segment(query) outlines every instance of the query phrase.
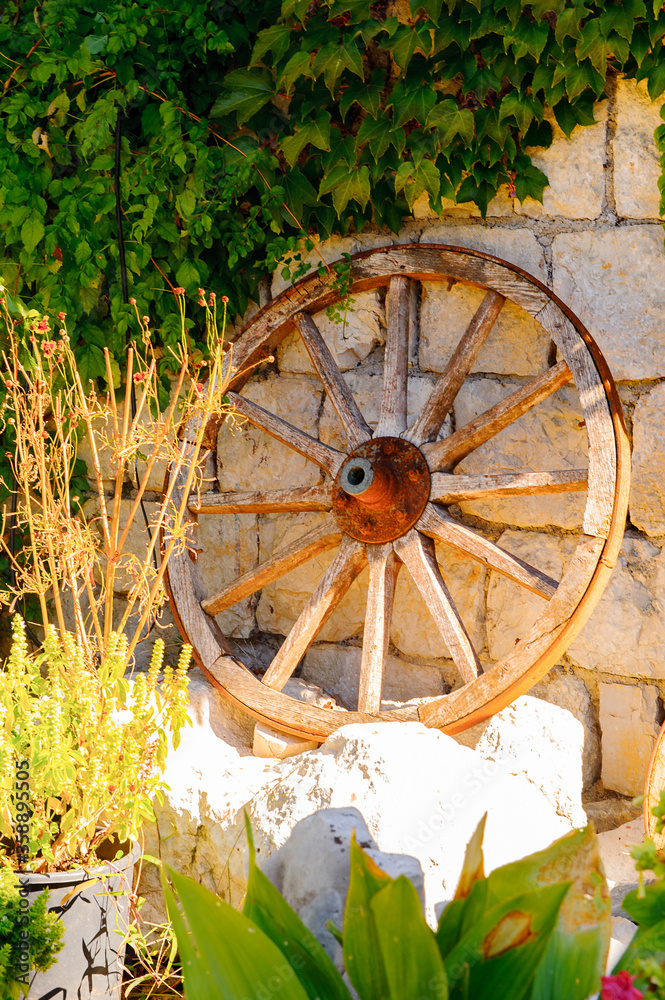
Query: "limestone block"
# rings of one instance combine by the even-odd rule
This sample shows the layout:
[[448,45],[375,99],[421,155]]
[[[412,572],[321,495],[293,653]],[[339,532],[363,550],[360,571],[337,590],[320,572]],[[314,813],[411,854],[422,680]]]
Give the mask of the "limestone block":
[[[293,486],[317,485],[323,478],[318,465],[274,439],[269,434],[247,422],[233,419],[225,421],[218,435],[217,456],[219,485],[222,492],[270,489]],[[317,437],[317,422],[322,393],[319,383],[305,377],[271,375],[266,378],[250,380],[241,394],[311,436]]]
[[612,798],[607,798],[591,802],[586,802],[583,806],[589,821],[593,822],[595,828],[598,833],[614,830],[620,826],[640,818],[642,811],[641,805],[633,805],[633,798],[616,796]]
[[585,789],[590,787],[600,777],[601,759],[600,732],[596,708],[584,681],[570,670],[559,667],[555,667],[537,684],[529,690],[529,696],[543,699],[550,704],[567,710],[582,724],[584,731],[583,778]]
[[[489,654],[492,660],[501,660],[513,650],[517,641],[527,633],[547,605],[547,601],[492,570],[487,597],[487,633]],[[497,543],[503,548],[558,580],[562,577],[565,568],[577,544],[577,539],[572,536],[559,537],[532,531],[516,531],[508,530],[503,533]]]
[[[611,898],[613,915],[618,915],[621,911],[621,904],[627,893],[638,887],[638,874],[635,868],[635,863],[630,853],[632,848],[642,843],[645,835],[643,819],[641,815],[619,827],[599,834],[599,848]],[[654,880],[647,876],[645,880],[648,883]]]
[[[140,506],[133,520],[122,548],[122,554],[116,563],[113,585],[114,591],[119,594],[127,594],[134,588],[141,578],[143,565],[147,558],[149,567],[154,565],[148,556],[153,526],[157,523],[161,504],[145,501],[144,506],[148,522],[147,528]],[[83,511],[92,528],[101,532],[100,520],[100,507],[98,499],[90,499],[83,505]],[[120,523],[119,540],[125,527],[134,502],[124,498],[120,502]],[[98,578],[101,572],[106,579],[106,559],[101,559],[96,574]],[[113,500],[107,500],[107,514],[110,519],[113,514]]]
[[553,241],[553,289],[580,317],[596,340],[608,363],[615,379],[650,379],[665,376],[665,337],[662,290],[665,285],[665,260],[662,229],[659,225],[618,228],[605,232],[580,232],[556,235]]
[[432,916],[435,903],[454,894],[466,846],[485,810],[488,814],[485,842],[485,871],[543,848],[570,829],[570,822],[558,814],[543,792],[532,784],[510,773],[510,762],[486,760],[473,750],[457,745],[453,739],[416,723],[378,723],[346,726],[333,733],[319,749],[271,766],[272,781],[253,797],[248,808],[260,857],[271,856],[288,838],[293,826],[319,809],[354,806],[363,817],[381,852],[414,856],[422,865],[428,916]]
[[[256,612],[258,626],[262,631],[286,635],[318,585],[335,555],[336,550],[332,549],[310,560],[263,589]],[[339,641],[361,634],[364,622],[368,574],[366,568],[351,586],[317,637],[323,641]],[[292,514],[265,515],[260,526],[260,562],[264,561],[279,547],[286,546],[320,523],[324,514]]]
[[472,225],[451,225],[444,222],[427,227],[421,237],[421,242],[426,243],[447,244],[477,250],[495,255],[521,267],[528,272],[543,281],[548,281],[543,250],[532,232],[526,229],[498,228],[490,223],[486,226]]
[[654,744],[660,729],[660,717],[659,690],[654,685],[642,684],[638,686],[616,683],[599,682],[600,720],[602,734],[602,781],[605,786],[626,795],[638,795],[643,794],[648,767]]
[[660,116],[662,98],[652,102],[648,94],[647,81],[619,79],[617,84],[616,107],[616,131],[613,144],[614,156],[614,184],[617,214],[629,218],[643,219],[660,217],[660,195],[658,184],[661,172],[658,152],[654,138],[654,132],[663,122]]
[[572,827],[586,826],[586,816],[581,804],[582,786],[582,763],[584,752],[584,727],[569,711],[536,698],[523,695],[491,718],[476,747],[477,752],[487,760],[502,761],[514,775],[522,777],[542,791],[558,814],[566,819]]
[[[383,375],[381,370],[349,372],[345,378],[364,417],[372,430],[376,429],[380,414],[383,385]],[[328,396],[325,396],[319,424],[319,434],[320,440],[339,450],[347,451],[347,441],[342,425]],[[428,399],[436,381],[432,376],[412,376],[408,377],[407,394],[407,419],[409,425],[414,421]],[[448,417],[442,427],[439,437],[450,434],[450,421]]]
[[[258,564],[258,537],[257,514],[200,514],[199,519],[197,546],[202,550],[198,556],[199,567],[209,598],[227,585]],[[248,637],[255,627],[252,594],[241,601],[217,615],[216,619],[225,636],[232,637]]]
[[[386,325],[384,301],[377,289],[356,293],[343,316],[343,321],[338,323],[327,317],[325,310],[313,314],[313,318],[340,369],[346,371],[354,368],[365,359],[376,346],[384,342]],[[294,330],[286,336],[276,350],[279,371],[284,372],[294,372],[315,375],[316,372],[298,331]]]
[[[320,643],[310,648],[303,661],[301,677],[320,685],[352,711],[357,708],[358,689],[362,651],[360,647]],[[408,662],[389,654],[386,664],[382,692],[383,701],[403,703],[415,698],[443,696],[445,690],[441,673],[436,667]]]
[[553,217],[593,219],[599,216],[602,210],[605,184],[604,166],[607,119],[607,100],[594,106],[594,113],[597,124],[592,126],[576,126],[569,139],[559,127],[552,112],[547,110],[546,117],[553,129],[553,140],[549,149],[533,148],[529,150],[534,165],[546,174],[550,184],[544,190],[542,204],[528,196],[523,204],[515,200],[515,214],[538,218],[543,217]]
[[[407,657],[420,657],[428,659],[451,658],[443,638],[436,628],[425,603],[404,566],[399,575],[396,588],[391,635],[391,640],[399,651]],[[486,645],[484,619],[484,594],[486,571],[483,565],[466,557],[457,550],[442,543],[436,543],[436,555],[441,573],[476,651],[479,655]]]
[[622,676],[661,679],[665,678],[665,551],[633,532],[627,532],[623,540],[618,561],[603,595],[585,627],[569,647],[567,653],[573,662],[584,668]]
[[663,445],[665,438],[665,382],[641,397],[637,403],[633,416],[633,444],[630,516],[633,524],[650,536],[665,534],[665,456]]
[[[475,287],[458,283],[450,287],[444,283],[422,282],[419,357],[421,369],[442,372],[486,293]],[[547,368],[550,339],[540,324],[517,305],[507,301],[499,315],[485,344],[472,367],[470,372],[490,372],[499,374],[538,375]]]
[[265,724],[257,722],[254,730],[253,749],[254,756],[262,758],[285,759],[299,754],[308,750],[317,749],[319,745],[317,741],[301,739],[279,731]]
[[[588,464],[588,448],[582,413],[576,389],[567,385],[549,397],[468,456],[456,468],[456,472],[472,474],[531,471],[536,472],[586,468]],[[585,492],[465,502],[460,505],[464,511],[490,521],[532,528],[551,525],[571,529],[581,527],[586,497]],[[464,384],[454,404],[456,427],[461,428],[471,420],[515,391],[517,385],[490,379],[479,379]]]
[[[394,878],[404,875],[411,880],[424,906],[423,872],[418,859],[402,854],[389,854],[381,852],[369,832],[362,816],[355,807],[321,809],[297,823],[286,842],[262,864],[262,870],[323,945],[332,959],[341,959],[336,941],[325,927],[326,920],[332,920],[341,928],[350,878],[350,847],[354,832],[357,843],[382,871]],[[341,922],[334,914],[342,916]]]
[[[455,218],[459,219],[474,218],[481,218],[481,213],[477,206],[472,201],[457,203],[445,197],[441,199],[441,213],[434,212],[431,208],[427,192],[423,192],[414,203],[412,213],[415,220],[428,220],[444,218]],[[516,204],[515,199],[508,195],[508,185],[501,185],[496,196],[488,203],[487,214],[488,218],[513,216]]]

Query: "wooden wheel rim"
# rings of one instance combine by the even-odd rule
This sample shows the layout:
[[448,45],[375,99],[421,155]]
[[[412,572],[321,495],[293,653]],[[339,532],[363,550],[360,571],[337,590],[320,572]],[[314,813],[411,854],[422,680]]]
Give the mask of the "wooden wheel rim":
[[[193,646],[195,658],[212,684],[252,716],[287,733],[322,740],[340,726],[355,722],[416,721],[455,734],[493,715],[529,689],[550,669],[582,628],[600,598],[619,553],[627,510],[630,469],[629,447],[618,394],[605,359],[583,324],[549,289],[522,269],[485,253],[448,245],[414,244],[385,247],[356,254],[351,259],[352,293],[387,284],[397,300],[396,317],[400,310],[400,289],[410,280],[439,282],[453,280],[489,290],[473,322],[484,308],[488,314],[500,299],[494,318],[506,298],[534,317],[551,337],[564,360],[524,388],[554,386],[541,399],[564,383],[556,379],[567,364],[579,393],[589,440],[588,494],[582,536],[559,585],[539,618],[508,656],[460,688],[424,704],[377,712],[336,711],[298,702],[258,680],[231,652],[214,618],[204,612],[200,604],[207,594],[197,565],[185,551],[170,561],[167,581],[173,613],[183,638]],[[268,356],[290,330],[314,325],[308,316],[335,302],[334,274],[316,275],[301,280],[269,303],[239,332],[234,344],[232,389],[237,392],[247,381],[247,370]],[[337,460],[319,443],[316,460],[334,478],[346,456]],[[374,437],[395,434],[390,421],[401,405],[399,398],[381,418]],[[326,509],[319,488],[303,488],[310,506],[298,509]],[[434,537],[441,524],[432,522],[429,503],[418,527]],[[194,521],[199,510],[213,511],[213,502],[190,507]],[[346,544],[345,558],[353,560],[348,536],[343,536],[340,553]],[[391,336],[389,324],[384,371],[388,368]],[[366,437],[349,437],[349,453]],[[374,562],[381,556],[385,570],[387,555],[373,551]],[[185,441],[193,438],[192,429],[184,428]],[[439,444],[425,444],[422,449],[436,449]],[[408,440],[413,425],[402,435]]]

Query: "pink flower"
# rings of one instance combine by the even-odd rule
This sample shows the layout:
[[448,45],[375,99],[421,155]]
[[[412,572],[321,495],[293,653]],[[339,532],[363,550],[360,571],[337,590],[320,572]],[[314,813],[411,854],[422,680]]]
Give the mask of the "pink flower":
[[204,299],[202,298],[200,298],[198,304],[203,307],[205,307],[206,303]]
[[59,311],[57,318],[62,322],[64,322],[66,316],[66,312],[61,311],[60,313]]
[[203,288],[199,288],[198,291],[199,296],[202,297],[205,295],[205,291]]
[[48,331],[49,322],[47,318],[43,318],[37,325],[37,329],[42,332]]
[[644,994],[632,985],[632,977],[626,970],[622,970],[615,976],[605,976],[601,978],[601,1000],[643,1000]]
[[185,293],[185,288],[180,286],[181,287],[178,287],[174,288],[174,293],[177,295],[184,295]]
[[210,295],[210,300],[211,302],[215,301],[216,297],[216,293],[215,292],[211,292]]

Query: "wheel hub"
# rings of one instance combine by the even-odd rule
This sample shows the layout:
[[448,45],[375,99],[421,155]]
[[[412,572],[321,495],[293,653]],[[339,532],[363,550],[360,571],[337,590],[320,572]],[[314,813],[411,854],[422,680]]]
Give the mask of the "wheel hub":
[[332,491],[332,504],[334,513],[343,531],[357,540],[370,543],[385,543],[402,536],[418,521],[429,499],[430,487],[430,473],[424,457],[416,446],[399,438],[383,437],[366,442],[352,452],[336,476]]

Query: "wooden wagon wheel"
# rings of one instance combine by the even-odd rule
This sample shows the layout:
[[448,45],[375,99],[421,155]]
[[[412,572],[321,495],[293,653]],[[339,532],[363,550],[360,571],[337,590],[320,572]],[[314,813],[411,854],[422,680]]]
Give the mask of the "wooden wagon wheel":
[[[265,306],[240,332],[234,346],[231,402],[237,414],[323,469],[324,485],[279,489],[279,470],[275,470],[275,489],[264,492],[213,493],[190,499],[190,515],[314,511],[328,511],[323,523],[213,595],[208,595],[196,564],[186,552],[171,562],[169,572],[172,606],[180,628],[209,679],[250,714],[284,732],[321,740],[345,723],[384,720],[415,720],[454,734],[486,718],[529,689],[554,664],[583,625],[598,600],[616,560],[624,529],[629,483],[629,454],[619,399],[606,362],[582,323],[540,282],[517,267],[486,254],[450,246],[421,244],[386,247],[352,257],[352,292],[387,286],[387,328],[380,418],[373,434],[311,315],[335,302],[334,274],[305,278]],[[582,535],[560,582],[507,552],[448,512],[450,506],[466,499],[554,494],[587,490]],[[588,470],[543,470],[538,472],[473,475],[454,474],[458,462],[572,379],[577,389],[588,437]],[[503,660],[484,672],[437,564],[433,541],[444,541],[464,558],[476,560],[549,601],[539,618]],[[511,300],[537,320],[555,344],[561,360],[479,416],[440,440],[440,431],[458,393],[506,300]],[[396,578],[400,567],[410,575],[454,661],[463,683],[446,695],[388,711],[380,711],[383,670],[388,648]],[[357,711],[337,711],[299,702],[280,692],[349,586],[368,563],[369,577]],[[279,578],[317,553],[335,547],[335,557],[261,680],[233,656],[213,616]],[[417,281],[463,283],[487,290],[485,296],[416,420],[407,426],[407,382],[410,285]],[[344,427],[348,446],[345,453],[320,442],[241,395],[250,368],[267,357],[293,328],[298,330],[318,376]]]

